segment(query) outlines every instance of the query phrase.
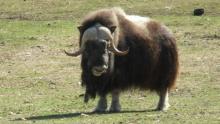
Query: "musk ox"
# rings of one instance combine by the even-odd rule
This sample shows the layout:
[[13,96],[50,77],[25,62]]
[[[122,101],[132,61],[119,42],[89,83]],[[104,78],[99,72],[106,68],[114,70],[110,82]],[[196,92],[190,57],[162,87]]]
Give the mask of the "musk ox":
[[113,112],[117,112],[121,110],[119,99],[119,95],[121,91],[128,90],[132,88],[138,88],[138,89],[154,91],[159,95],[159,101],[157,106],[157,110],[167,110],[169,106],[168,99],[168,94],[171,88],[174,86],[178,71],[178,56],[175,38],[168,28],[162,24],[149,18],[132,15],[127,15],[121,8],[113,8],[109,9],[103,9],[91,13],[86,16],[78,28],[80,33],[79,40],[79,50],[72,53],[64,51],[69,56],[76,56],[81,55],[81,64],[82,72],[81,76],[82,84],[85,88],[84,102],[88,102],[89,98],[95,98],[96,94],[100,96],[97,106],[94,111],[97,112],[104,112],[107,108],[107,102],[106,95],[111,92],[112,98],[111,105],[109,111]]

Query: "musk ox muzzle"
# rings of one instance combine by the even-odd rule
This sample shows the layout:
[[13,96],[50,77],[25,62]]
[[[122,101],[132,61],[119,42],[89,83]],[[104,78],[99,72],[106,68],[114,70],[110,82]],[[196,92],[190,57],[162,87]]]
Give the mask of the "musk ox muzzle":
[[96,66],[92,68],[92,74],[97,77],[101,76],[102,74],[107,72],[108,66],[106,65],[102,65],[104,66]]

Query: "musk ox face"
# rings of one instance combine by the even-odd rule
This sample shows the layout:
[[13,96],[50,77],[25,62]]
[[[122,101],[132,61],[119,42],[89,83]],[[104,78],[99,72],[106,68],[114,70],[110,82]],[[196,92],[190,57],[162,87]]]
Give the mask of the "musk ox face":
[[89,70],[93,75],[98,77],[107,72],[109,65],[108,67],[109,59],[109,54],[107,49],[108,41],[106,40],[94,40],[92,41],[88,41],[85,45],[85,49],[82,54],[83,61],[84,61],[86,65]]
[[93,75],[98,77],[107,72],[109,65],[108,67],[109,60],[109,56],[110,52],[109,51],[110,43],[113,39],[113,32],[109,31],[111,30],[99,24],[97,24],[94,26],[89,28],[83,33],[82,40],[81,48],[83,49],[82,56],[83,60],[86,64],[86,65],[89,70]]

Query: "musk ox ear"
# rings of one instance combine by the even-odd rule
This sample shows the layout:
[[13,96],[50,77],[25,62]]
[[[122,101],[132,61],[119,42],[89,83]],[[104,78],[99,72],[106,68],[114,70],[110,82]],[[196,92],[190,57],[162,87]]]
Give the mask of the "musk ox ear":
[[108,29],[110,29],[111,33],[115,33],[114,32],[117,27],[116,26],[112,26]]

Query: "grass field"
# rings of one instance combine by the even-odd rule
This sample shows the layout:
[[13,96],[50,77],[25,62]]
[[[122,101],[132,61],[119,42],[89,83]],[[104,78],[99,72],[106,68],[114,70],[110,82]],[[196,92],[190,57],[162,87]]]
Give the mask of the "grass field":
[[[200,124],[220,124],[220,0],[184,0],[186,1],[175,0],[82,0],[0,0],[0,123],[5,124],[18,123],[22,124],[37,123],[37,124],[58,123],[70,124],[74,123],[81,124],[137,124],[154,123],[181,124],[185,123]],[[152,17],[166,24],[174,33],[177,39],[180,61],[180,73],[177,82],[177,89],[171,92],[170,97],[171,108],[165,112],[152,111],[156,106],[158,98],[156,94],[148,92],[138,91],[134,90],[125,92],[121,95],[122,113],[88,114],[95,107],[97,100],[91,101],[87,104],[84,104],[81,95],[85,91],[80,85],[80,57],[74,58],[68,57],[63,54],[62,49],[68,49],[77,48],[78,36],[77,26],[84,15],[94,9],[119,6],[129,13]],[[200,17],[192,16],[192,10],[197,7],[201,7],[205,8],[205,15]]]

